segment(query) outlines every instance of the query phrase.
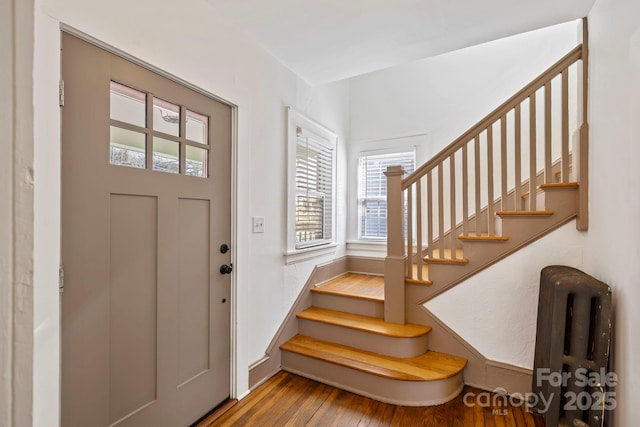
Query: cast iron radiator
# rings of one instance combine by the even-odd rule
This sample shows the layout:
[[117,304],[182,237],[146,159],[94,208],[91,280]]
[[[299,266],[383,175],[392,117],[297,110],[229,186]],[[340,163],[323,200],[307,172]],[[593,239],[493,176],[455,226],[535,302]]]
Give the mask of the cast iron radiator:
[[574,268],[563,266],[547,266],[541,272],[533,382],[533,393],[544,398],[544,402],[538,402],[538,409],[543,413],[547,427],[564,426],[582,426],[599,427],[603,424],[603,407],[612,403],[606,401],[609,353],[611,330],[611,288],[604,283]]

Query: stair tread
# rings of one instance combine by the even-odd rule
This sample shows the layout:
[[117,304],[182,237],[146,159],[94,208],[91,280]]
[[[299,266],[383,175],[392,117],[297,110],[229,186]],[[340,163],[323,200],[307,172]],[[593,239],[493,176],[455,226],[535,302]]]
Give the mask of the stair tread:
[[371,275],[351,273],[347,273],[335,279],[329,281],[321,285],[311,289],[312,292],[335,295],[384,302],[384,277]]
[[432,263],[453,264],[457,264],[464,265],[468,264],[469,260],[464,258],[458,258],[454,259],[450,258],[435,258],[425,257],[424,260],[425,262]]
[[499,242],[503,242],[509,240],[509,236],[499,236],[495,235],[491,236],[486,233],[483,233],[478,236],[474,234],[465,235],[461,235],[457,238],[464,241],[478,241]]
[[382,319],[316,307],[311,307],[297,314],[298,318],[334,325],[346,327],[352,329],[369,332],[374,334],[399,338],[411,338],[423,336],[431,331],[430,327],[422,325],[410,324],[397,324],[386,322]]
[[433,284],[434,283],[430,280],[426,279],[419,280],[421,279],[416,279],[408,277],[405,277],[405,283],[407,284],[420,285],[429,286]]
[[468,259],[460,257],[456,258],[446,257],[447,256],[443,257],[434,256],[432,257],[424,257],[423,260],[428,263],[434,263],[457,264],[466,264],[469,262]]
[[450,378],[460,373],[466,365],[467,360],[461,357],[430,351],[419,356],[408,358],[400,358],[381,355],[376,353],[359,350],[349,347],[301,335],[297,335],[279,347],[283,350],[291,352],[382,377],[404,381],[435,381]]
[[553,211],[545,210],[541,211],[501,211],[496,213],[496,215],[501,216],[548,216],[553,215]]
[[412,273],[411,277],[405,277],[405,283],[408,284],[420,285],[429,286],[434,283],[428,279],[428,265],[424,262],[421,267],[421,275],[419,275],[419,267],[416,263],[412,263]]
[[452,258],[451,249],[444,249],[441,257],[440,249],[433,249],[432,256],[428,256],[423,258],[425,262],[432,263],[462,264],[468,264],[468,259],[463,258],[463,253],[462,249],[456,249],[455,254],[456,258]]
[[[568,189],[575,188],[579,187],[579,183],[575,182],[567,182],[565,183],[551,183],[538,185],[536,188],[537,192],[547,189]],[[522,193],[521,198],[526,199],[529,197],[530,193],[529,191]]]
[[561,183],[552,183],[542,184],[538,187],[541,189],[558,188],[575,188],[579,187],[579,183],[575,182],[565,182]]

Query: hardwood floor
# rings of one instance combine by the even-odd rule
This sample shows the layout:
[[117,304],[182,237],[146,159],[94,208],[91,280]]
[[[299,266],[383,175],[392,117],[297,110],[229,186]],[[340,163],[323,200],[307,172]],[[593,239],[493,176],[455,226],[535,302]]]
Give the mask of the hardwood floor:
[[[212,422],[203,421],[195,427],[224,426],[372,426],[495,427],[545,427],[540,415],[534,415],[517,406],[500,406],[502,398],[494,399],[497,406],[485,407],[479,404],[465,406],[465,402],[476,403],[477,399],[470,397],[463,397],[468,393],[473,393],[475,397],[484,392],[467,386],[456,399],[443,405],[431,407],[408,407],[386,404],[329,386],[295,375],[281,371],[256,389]],[[480,399],[484,404],[487,400]]]

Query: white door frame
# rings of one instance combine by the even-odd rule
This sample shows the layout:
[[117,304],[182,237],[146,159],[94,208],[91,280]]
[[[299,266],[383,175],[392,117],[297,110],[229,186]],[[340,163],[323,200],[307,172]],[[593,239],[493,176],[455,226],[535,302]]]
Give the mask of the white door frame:
[[0,100],[0,127],[5,137],[0,142],[0,244],[0,406],[0,427],[19,425],[28,426],[32,424],[33,380],[33,273],[34,221],[33,168],[34,131],[33,108],[33,77],[34,0],[8,0],[0,3],[0,54],[3,59],[0,65],[0,87],[4,95]]

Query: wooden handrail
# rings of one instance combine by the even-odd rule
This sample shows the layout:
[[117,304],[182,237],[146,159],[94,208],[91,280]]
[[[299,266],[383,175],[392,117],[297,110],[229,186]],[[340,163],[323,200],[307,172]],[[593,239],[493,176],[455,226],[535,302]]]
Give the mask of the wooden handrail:
[[431,170],[448,158],[464,144],[468,142],[498,120],[512,109],[553,79],[565,69],[583,57],[583,50],[582,43],[550,67],[522,89],[494,110],[432,158],[417,169],[411,174],[402,180],[402,189],[405,190]]
[[[574,180],[579,182],[579,211],[584,206],[584,214],[578,214],[577,229],[586,229],[588,224],[587,207],[588,128],[586,103],[587,43],[585,19],[583,29],[583,43],[576,47],[403,180],[401,166],[389,167],[387,171],[387,256],[385,260],[385,321],[400,323],[405,321],[404,278],[422,283],[431,279],[426,267],[428,263],[467,264],[459,239],[460,232],[468,239],[502,240],[501,229],[495,224],[495,210],[531,215],[543,213],[536,203],[536,191],[538,184],[555,185],[556,181],[566,185]],[[581,59],[583,65],[577,68],[578,89],[571,93],[569,86],[577,83],[570,79],[570,70]],[[571,112],[570,97],[576,100],[579,111]],[[539,90],[544,90],[544,96],[535,97]],[[576,115],[578,119],[575,126],[570,119]],[[578,137],[570,147],[572,135]],[[580,135],[571,134],[577,127]]]

